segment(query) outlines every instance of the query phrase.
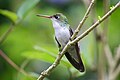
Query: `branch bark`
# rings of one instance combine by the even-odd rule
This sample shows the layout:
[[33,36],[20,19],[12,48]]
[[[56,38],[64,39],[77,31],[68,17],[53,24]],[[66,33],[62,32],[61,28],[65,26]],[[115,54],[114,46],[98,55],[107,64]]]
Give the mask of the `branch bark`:
[[112,72],[109,77],[109,80],[115,80],[120,73],[120,63],[117,68],[116,67],[115,71]]
[[[114,56],[115,62],[118,62],[120,59],[120,44],[117,49],[115,57]],[[115,65],[116,65],[116,64],[115,63]]]
[[[109,68],[109,74],[108,78],[111,80],[115,80],[120,73],[120,66],[119,62],[120,58],[120,45],[117,50],[114,58],[113,57],[114,63],[111,62],[111,66]],[[118,67],[117,65],[118,63]]]
[[71,39],[73,40],[76,36],[76,34],[77,36],[79,32],[84,23],[88,17],[89,14],[92,9],[92,8],[94,4],[95,0],[92,0],[84,16],[82,20],[82,22],[81,20],[76,30],[75,29],[75,33],[72,35]]
[[3,42],[7,37],[12,30],[14,26],[12,25],[14,24],[11,24],[7,31],[0,37],[0,44],[4,43]]
[[18,71],[27,76],[29,76],[24,70],[19,67],[6,55],[5,54],[1,49],[0,51],[0,55],[13,67]]
[[[66,51],[71,45],[76,43],[86,36],[87,36],[89,32],[90,32],[95,28],[102,22],[112,14],[120,5],[120,0],[109,12],[104,15],[101,19],[96,22],[88,29],[83,33],[75,39],[73,41],[69,41],[64,48],[58,55],[54,63],[46,70],[42,72],[40,76],[39,76],[37,80],[42,80],[48,75],[49,75],[52,70],[57,67],[57,66],[60,62],[61,59]],[[79,31],[78,30],[78,32],[79,32]]]
[[105,14],[102,18],[97,21],[89,28],[79,36],[75,39],[71,42],[74,43],[75,43],[82,39],[84,37],[95,28],[102,22],[112,14],[116,9],[120,7],[120,0],[112,9]]
[[112,55],[109,45],[105,43],[103,43],[104,45],[104,50],[108,63],[109,67],[113,67],[111,66],[115,65],[115,62],[112,56]]

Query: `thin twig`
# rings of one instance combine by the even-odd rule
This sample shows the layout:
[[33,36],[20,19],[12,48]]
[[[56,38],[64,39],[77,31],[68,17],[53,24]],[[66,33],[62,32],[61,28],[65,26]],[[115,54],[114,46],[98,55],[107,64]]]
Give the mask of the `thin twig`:
[[84,23],[88,17],[89,14],[94,4],[95,0],[92,0],[84,16],[82,20],[82,22],[81,20],[77,28],[71,38],[73,40],[79,32]]
[[43,80],[46,76],[50,74],[51,71],[59,64],[61,59],[66,51],[69,47],[70,46],[69,43],[69,41],[64,48],[61,52],[62,53],[58,53],[58,55],[55,61],[47,70],[43,71],[37,80]]
[[120,63],[117,68],[115,70],[110,76],[110,80],[115,80],[116,78],[120,73]]
[[117,62],[120,60],[120,45],[119,45],[116,52],[116,53],[114,58],[116,63]]
[[89,28],[79,36],[71,42],[72,44],[77,42],[87,35],[88,35],[89,31],[90,32],[95,28],[102,22],[112,14],[116,9],[120,7],[120,0],[112,9],[105,14],[102,18],[97,21]]
[[[23,71],[26,66],[27,66],[30,61],[31,60],[27,59],[25,60],[24,60],[20,67],[20,70],[22,70],[23,68]],[[20,76],[20,71],[19,72],[18,70],[17,78],[18,80],[22,77],[18,77]],[[28,74],[31,78],[32,76],[31,74],[31,77],[28,73],[27,76]]]
[[60,62],[61,59],[66,51],[71,45],[76,43],[86,36],[89,32],[90,32],[95,28],[102,22],[112,14],[120,5],[120,1],[114,6],[116,7],[114,7],[107,13],[99,20],[95,23],[88,29],[82,34],[72,41],[69,41],[63,49],[58,55],[54,63],[46,70],[42,72],[40,76],[39,76],[37,80],[42,80],[48,75],[49,75],[52,70],[57,67],[57,66]]
[[[120,74],[120,66],[119,62],[120,58],[120,46],[119,46],[116,52],[114,59],[114,64],[111,63],[112,67],[110,69],[109,75],[109,79],[114,80],[117,78],[118,74]],[[118,67],[117,65],[118,63]],[[117,66],[117,67],[116,68],[116,66]]]
[[0,44],[4,43],[3,42],[7,37],[12,30],[14,26],[12,25],[14,24],[11,24],[7,31],[0,37]]
[[105,55],[107,59],[109,67],[111,67],[115,64],[115,60],[114,62],[112,55],[110,48],[108,44],[103,43],[104,45],[104,49]]
[[116,69],[116,66],[118,62],[119,64],[120,52],[120,48],[119,46],[115,55],[115,58],[112,57],[112,53],[111,52],[108,44],[104,43],[104,47],[105,53],[108,63],[109,67],[109,72],[108,70],[109,74],[108,72],[109,76],[108,74],[108,79],[113,80],[115,80],[118,75],[119,73],[120,75],[120,63]]
[[18,71],[27,76],[29,75],[22,69],[17,66],[5,53],[1,50],[0,51],[0,55],[13,67]]

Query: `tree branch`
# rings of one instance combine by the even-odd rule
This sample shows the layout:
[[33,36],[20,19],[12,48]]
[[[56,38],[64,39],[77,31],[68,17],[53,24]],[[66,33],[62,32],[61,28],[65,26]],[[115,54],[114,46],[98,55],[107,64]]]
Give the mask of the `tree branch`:
[[[110,80],[115,80],[120,73],[120,66],[119,62],[120,58],[120,46],[119,46],[116,52],[114,59],[114,64],[111,63],[112,67],[110,68],[109,77]],[[117,65],[118,63],[118,67]],[[116,66],[117,66],[117,67],[116,68]]]
[[84,16],[82,20],[82,22],[81,20],[77,28],[71,38],[73,40],[79,32],[84,23],[88,17],[89,14],[94,4],[95,0],[92,0]]
[[1,49],[0,51],[0,55],[13,67],[18,71],[27,76],[29,75],[22,69],[17,66],[10,58],[6,55],[5,54]]
[[112,14],[116,9],[120,7],[120,0],[112,9],[105,14],[102,18],[97,21],[89,28],[79,36],[75,39],[72,41],[72,44],[77,42],[83,38],[84,37],[95,28],[102,22]]
[[[119,45],[116,52],[114,59],[115,59],[115,62],[118,62],[120,59],[120,45]],[[114,64],[116,65],[118,63]]]
[[7,31],[0,37],[0,44],[4,43],[3,42],[12,30],[14,26],[12,25],[14,24],[11,24]]
[[90,32],[95,28],[102,22],[112,14],[120,5],[120,1],[107,13],[99,20],[95,23],[88,29],[83,33],[75,39],[73,41],[69,41],[63,49],[58,55],[54,63],[46,70],[42,72],[40,76],[39,76],[37,80],[43,80],[46,76],[50,74],[51,71],[55,68],[56,68],[56,67],[60,62],[61,59],[66,51],[71,45],[76,43],[86,36],[89,32]]
[[115,70],[110,77],[110,80],[115,80],[116,78],[120,73],[120,63],[117,68]]
[[112,68],[113,66],[114,64],[115,66],[115,62],[112,56],[112,55],[109,45],[105,43],[103,43],[104,47],[105,56],[106,56],[109,67]]

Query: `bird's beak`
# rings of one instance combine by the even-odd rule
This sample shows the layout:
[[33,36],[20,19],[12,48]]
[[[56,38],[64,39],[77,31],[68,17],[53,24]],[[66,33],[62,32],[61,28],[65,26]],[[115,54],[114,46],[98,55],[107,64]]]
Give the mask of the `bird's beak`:
[[52,18],[52,16],[46,15],[38,14],[35,16],[47,18]]

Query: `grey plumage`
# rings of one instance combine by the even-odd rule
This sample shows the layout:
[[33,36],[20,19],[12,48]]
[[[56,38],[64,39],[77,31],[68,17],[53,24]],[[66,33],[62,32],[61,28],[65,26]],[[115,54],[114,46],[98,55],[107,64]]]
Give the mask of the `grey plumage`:
[[[68,23],[67,19],[63,14],[59,13],[56,14],[51,16],[41,15],[40,14],[36,16],[38,16],[48,18],[50,18],[52,20],[53,26],[55,33],[55,38],[58,44],[59,50],[60,52],[68,42],[70,39],[70,38],[73,34],[72,28],[71,30],[69,23],[68,25]],[[73,45],[66,51],[65,55],[69,61],[75,68],[81,72],[84,72],[85,71],[83,63],[81,57],[79,53],[79,50],[78,43],[77,43]]]
[[[52,18],[51,18],[55,32],[55,37],[59,47],[60,51],[62,50],[69,40],[70,38],[73,34],[72,28],[71,30],[69,23],[68,25],[68,23],[66,19],[65,19],[66,21],[65,22],[61,21],[59,20],[61,19],[57,19],[54,17]],[[79,51],[78,43],[76,43],[76,44],[71,46],[67,51],[65,54],[65,55],[71,64],[77,69],[82,72],[84,72],[85,68],[84,70],[84,66],[82,60],[80,56]],[[60,14],[57,14],[53,16],[58,16],[60,18],[64,16],[65,15]],[[65,18],[67,17],[63,17]]]

